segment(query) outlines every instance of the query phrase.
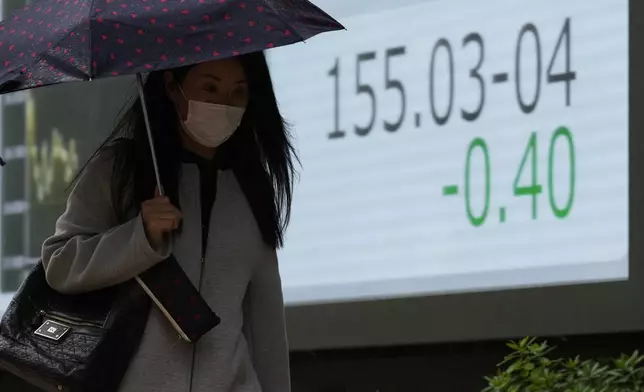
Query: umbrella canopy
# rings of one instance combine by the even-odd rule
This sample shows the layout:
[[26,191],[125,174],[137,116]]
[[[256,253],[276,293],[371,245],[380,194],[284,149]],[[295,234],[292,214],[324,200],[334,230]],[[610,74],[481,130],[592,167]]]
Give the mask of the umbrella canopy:
[[307,0],[37,0],[0,22],[0,94],[59,83],[161,70],[254,52],[302,41],[324,32],[343,29],[342,25]]

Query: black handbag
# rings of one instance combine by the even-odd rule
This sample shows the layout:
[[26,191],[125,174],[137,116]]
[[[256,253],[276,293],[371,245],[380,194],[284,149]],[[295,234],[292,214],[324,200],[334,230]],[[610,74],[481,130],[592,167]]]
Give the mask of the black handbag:
[[[43,263],[38,263],[18,290],[0,322],[0,369],[18,378],[47,391],[88,392],[117,392],[131,360],[138,347],[147,322],[151,300],[156,304],[183,340],[194,343],[219,323],[220,319],[210,308],[189,280],[173,255],[142,274],[137,279],[106,289],[75,295],[64,295],[54,290],[47,284]],[[0,388],[4,380],[0,374]]]
[[47,284],[42,263],[38,263],[21,286],[8,307],[0,323],[0,369],[14,376],[0,376],[0,384],[6,380],[23,380],[45,391],[116,392],[131,360],[138,347],[149,315],[150,300],[137,283],[133,281],[105,289],[81,295],[63,295],[54,290]]

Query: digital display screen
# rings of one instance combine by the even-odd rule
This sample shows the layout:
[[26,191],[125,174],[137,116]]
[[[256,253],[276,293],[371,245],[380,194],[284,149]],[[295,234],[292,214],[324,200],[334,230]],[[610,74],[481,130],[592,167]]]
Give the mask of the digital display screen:
[[[314,0],[315,4],[337,18],[348,30],[315,36],[310,42],[267,51],[280,108],[291,126],[302,163],[284,249],[279,252],[290,342],[292,350],[408,344],[535,335],[592,333],[640,330],[644,324],[641,289],[644,283],[644,250],[636,239],[644,233],[644,207],[628,201],[644,198],[637,174],[644,169],[637,146],[644,121],[637,109],[644,101],[642,72],[644,56],[639,48],[644,32],[633,20],[642,20],[644,5],[626,0],[517,1],[509,0]],[[57,86],[2,97],[2,156],[8,163],[1,171],[0,312],[40,254],[40,244],[53,232],[56,219],[64,209],[68,182],[113,127],[115,117],[134,91],[132,77]],[[4,8],[20,5],[12,0]]]
[[320,0],[315,3],[339,19],[348,30],[313,38],[310,43],[275,49],[269,56],[280,106],[294,130],[302,164],[286,245],[280,256],[285,298],[288,304],[322,303],[618,280],[628,279],[629,144],[629,5],[627,0],[517,2],[513,0],[461,1],[406,0],[401,2]]

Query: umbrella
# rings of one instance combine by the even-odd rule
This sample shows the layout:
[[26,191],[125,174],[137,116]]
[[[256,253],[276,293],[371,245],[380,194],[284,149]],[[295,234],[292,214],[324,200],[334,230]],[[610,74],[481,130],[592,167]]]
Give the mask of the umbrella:
[[0,24],[0,84],[2,93],[58,83],[138,73],[187,65],[214,59],[239,55],[302,41],[324,32],[344,28],[336,21],[307,0],[48,0],[38,0],[15,12]]
[[[157,70],[169,69],[216,59],[237,56],[303,41],[320,33],[343,29],[341,24],[307,0],[37,0],[12,14],[0,24],[0,94],[66,82],[87,81],[97,78],[136,74],[149,137],[152,144],[142,86],[141,74]],[[156,179],[161,190],[160,179],[156,157],[152,148]]]

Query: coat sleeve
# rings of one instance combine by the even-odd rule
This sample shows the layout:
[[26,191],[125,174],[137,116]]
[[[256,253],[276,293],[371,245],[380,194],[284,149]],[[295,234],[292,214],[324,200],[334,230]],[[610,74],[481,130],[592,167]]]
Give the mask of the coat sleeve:
[[253,363],[263,392],[290,392],[291,388],[290,382],[289,353],[285,322],[284,302],[276,252],[272,250],[270,259],[261,261],[249,285],[245,312],[246,316],[244,330],[250,345]]
[[113,166],[113,159],[103,153],[90,162],[69,196],[65,211],[57,221],[54,235],[47,239],[42,246],[42,260],[49,285],[57,291],[70,294],[91,291],[122,283],[133,278],[167,257],[170,251],[169,246],[156,253],[148,242],[140,215],[123,224],[118,224],[111,199],[111,182]]

